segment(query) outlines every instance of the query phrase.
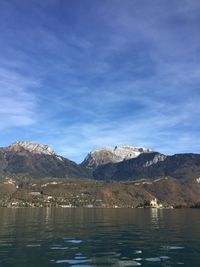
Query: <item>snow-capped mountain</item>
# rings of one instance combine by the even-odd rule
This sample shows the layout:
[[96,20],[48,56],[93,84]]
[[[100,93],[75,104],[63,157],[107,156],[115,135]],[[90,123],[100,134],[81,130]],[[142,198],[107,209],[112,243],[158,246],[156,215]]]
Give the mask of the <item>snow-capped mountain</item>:
[[109,163],[115,163],[134,158],[138,157],[140,154],[152,152],[152,150],[148,148],[143,147],[139,147],[120,145],[122,146],[116,146],[113,148],[109,147],[105,148],[101,148],[91,151],[87,156],[82,163],[82,165],[88,168],[93,168],[93,169],[99,166]]
[[9,146],[10,151],[11,150],[15,150],[16,151],[21,149],[19,148],[23,148],[23,149],[28,151],[32,153],[41,154],[52,155],[56,155],[56,153],[47,145],[34,143],[26,141],[17,141],[17,142]]
[[36,177],[52,176],[57,177],[75,177],[77,178],[88,177],[88,174],[83,167],[68,159],[56,154],[49,146],[41,144],[37,144],[25,141],[19,141],[9,146],[0,148],[0,175],[19,174],[27,174]]

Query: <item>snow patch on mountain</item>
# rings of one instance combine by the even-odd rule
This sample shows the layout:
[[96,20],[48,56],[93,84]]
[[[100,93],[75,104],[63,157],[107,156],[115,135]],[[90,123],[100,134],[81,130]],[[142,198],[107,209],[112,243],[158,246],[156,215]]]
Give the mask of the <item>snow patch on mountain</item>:
[[157,153],[152,160],[147,161],[143,166],[144,167],[148,167],[152,165],[156,164],[161,161],[164,161],[167,157],[168,156],[158,153]]
[[52,155],[56,155],[54,151],[48,146],[43,144],[38,144],[26,141],[19,141],[9,146],[9,149],[13,149],[16,150],[22,148],[32,153],[41,154]]
[[114,148],[110,147],[108,147],[96,149],[90,152],[82,163],[83,166],[90,168],[95,168],[101,165],[103,165],[109,163],[115,163],[134,158],[138,157],[140,154],[152,152],[152,150],[148,148],[142,147],[138,147],[123,145],[119,146],[115,146]]
[[142,147],[125,146],[116,146],[113,151],[113,152],[115,155],[120,157],[122,159],[120,160],[125,160],[138,157],[139,155],[143,153],[147,153],[152,152],[152,150],[148,148]]

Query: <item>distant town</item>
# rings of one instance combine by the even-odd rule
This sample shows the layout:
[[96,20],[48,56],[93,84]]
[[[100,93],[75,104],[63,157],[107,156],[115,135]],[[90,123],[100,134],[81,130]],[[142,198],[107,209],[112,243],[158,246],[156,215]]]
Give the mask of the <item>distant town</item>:
[[145,199],[141,198],[130,198],[130,187],[138,187],[138,183],[133,184],[127,183],[104,182],[100,181],[83,180],[65,179],[65,181],[48,179],[46,181],[24,182],[19,182],[9,177],[5,177],[0,184],[1,191],[4,190],[4,196],[0,198],[0,207],[16,208],[21,207],[52,207],[73,208],[77,207],[94,208],[148,208],[156,208],[158,209],[180,207],[178,206],[174,206],[165,202],[161,203],[157,198],[149,196]]

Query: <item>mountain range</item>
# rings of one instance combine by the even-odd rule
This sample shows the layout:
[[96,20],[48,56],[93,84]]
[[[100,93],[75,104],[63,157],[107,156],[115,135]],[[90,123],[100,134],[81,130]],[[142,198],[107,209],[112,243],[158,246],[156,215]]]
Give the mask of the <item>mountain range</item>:
[[[200,203],[200,154],[187,153],[183,154],[167,155],[154,151],[148,148],[127,146],[117,146],[113,148],[103,148],[92,151],[88,154],[80,165],[57,154],[48,145],[35,144],[30,142],[20,141],[5,147],[0,148],[0,181],[3,181],[0,185],[0,199],[5,193],[5,185],[10,177],[19,183],[25,177],[34,181],[32,186],[39,181],[44,181],[51,178],[61,181],[69,178],[74,181],[73,190],[67,193],[72,197],[78,182],[79,184],[79,193],[75,194],[81,196],[85,194],[81,188],[85,186],[85,181],[89,181],[86,194],[91,196],[91,200],[102,198],[101,201],[120,204],[130,203],[136,203],[150,199],[154,196],[165,203],[169,203],[179,205],[192,205],[195,203]],[[26,190],[31,190],[30,185],[25,189],[12,188],[15,197],[22,194],[23,198],[27,195]],[[66,195],[68,184],[57,186],[57,194]],[[40,190],[44,191],[41,184]],[[52,186],[49,191],[52,192]]]
[[103,148],[92,151],[86,157],[80,165],[55,153],[48,145],[36,144],[24,141],[19,141],[7,147],[0,148],[0,175],[17,174],[28,174],[36,177],[59,177],[82,178],[89,178],[105,180],[112,180],[123,181],[143,179],[153,179],[159,177],[164,177],[169,176],[178,179],[192,180],[200,177],[200,154],[184,153],[186,154],[176,154],[171,156],[162,154],[145,147],[119,146],[112,148]]

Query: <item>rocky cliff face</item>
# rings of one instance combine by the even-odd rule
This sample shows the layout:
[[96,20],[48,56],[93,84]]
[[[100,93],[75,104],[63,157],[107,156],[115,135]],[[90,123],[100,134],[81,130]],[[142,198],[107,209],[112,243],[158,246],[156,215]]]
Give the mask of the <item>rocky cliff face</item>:
[[101,148],[93,151],[89,153],[82,163],[81,165],[86,167],[89,168],[95,169],[99,166],[109,163],[115,163],[120,162],[124,160],[128,160],[129,159],[138,157],[140,154],[144,153],[148,153],[152,151],[151,149],[142,147],[124,146],[117,146],[114,148],[109,148],[111,147],[105,148]]
[[143,167],[149,167],[153,165],[159,163],[157,162],[161,162],[164,161],[167,157],[166,155],[158,153],[154,153],[156,154],[150,154],[154,156],[151,158],[151,159],[144,162]]
[[113,149],[113,153],[121,158],[121,162],[123,160],[125,160],[138,157],[139,155],[143,153],[147,153],[152,152],[152,150],[148,148],[142,147],[125,146],[117,146]]
[[37,154],[54,155],[56,155],[54,151],[48,146],[43,144],[36,144],[31,142],[23,141],[19,141],[13,144],[8,147],[8,150],[13,151],[20,151],[20,149],[23,149],[32,153]]

